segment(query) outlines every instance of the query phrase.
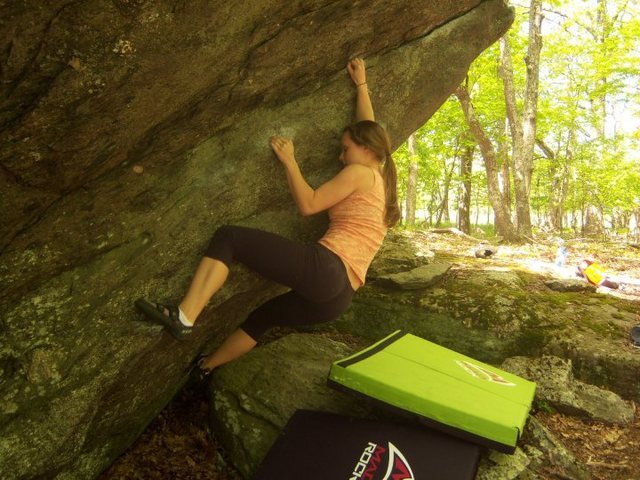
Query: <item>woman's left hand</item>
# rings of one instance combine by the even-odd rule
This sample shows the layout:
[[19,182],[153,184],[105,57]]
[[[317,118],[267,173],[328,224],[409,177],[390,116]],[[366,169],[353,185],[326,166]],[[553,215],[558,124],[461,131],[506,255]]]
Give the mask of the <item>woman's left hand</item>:
[[276,155],[281,162],[286,165],[288,164],[295,163],[294,147],[292,140],[276,135],[275,135],[270,138],[270,145]]
[[358,57],[349,61],[347,65],[347,69],[350,76],[353,82],[356,86],[366,84],[366,72],[364,60]]

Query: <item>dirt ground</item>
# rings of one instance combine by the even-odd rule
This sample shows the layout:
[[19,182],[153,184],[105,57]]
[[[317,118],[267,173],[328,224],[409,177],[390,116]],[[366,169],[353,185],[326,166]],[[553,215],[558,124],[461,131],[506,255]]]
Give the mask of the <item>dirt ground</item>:
[[[204,386],[191,382],[150,425],[143,434],[99,479],[178,479],[237,480],[242,478],[229,463],[208,422],[208,403]],[[565,443],[575,456],[589,468],[594,480],[640,480],[640,465],[637,461],[640,450],[640,408],[635,404],[636,418],[633,424],[625,426],[609,425],[597,422],[591,422],[558,414],[536,413],[536,417]],[[625,297],[640,303],[640,251],[619,242],[600,243],[576,240],[567,242],[569,256],[565,273],[571,276],[573,267],[582,258],[593,258],[603,265],[611,275],[623,280],[630,286],[625,292],[602,292]],[[496,254],[501,262],[524,264],[543,270],[553,268],[556,244],[551,240],[545,243],[515,247],[499,246]],[[438,252],[472,256],[477,242],[462,237],[453,242],[450,234],[422,234],[422,241]],[[551,476],[549,478],[565,479],[567,477]]]
[[157,480],[238,480],[242,478],[226,460],[224,453],[209,426],[209,406],[204,385],[195,383],[188,384],[185,388],[161,413],[149,426],[137,441],[107,470],[100,475],[99,480],[116,479]]
[[573,417],[556,414],[551,415],[538,413],[536,417],[542,421],[567,447],[581,462],[589,468],[594,480],[640,480],[640,467],[637,463],[638,455],[640,451],[640,409],[635,405],[636,414],[634,423],[627,426],[608,425],[597,422],[590,422]]

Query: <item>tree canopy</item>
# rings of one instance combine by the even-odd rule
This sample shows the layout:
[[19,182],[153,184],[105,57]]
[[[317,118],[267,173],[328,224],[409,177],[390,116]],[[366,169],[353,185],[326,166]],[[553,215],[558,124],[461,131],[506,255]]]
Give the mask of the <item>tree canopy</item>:
[[[485,150],[470,127],[469,115],[458,95],[452,95],[432,118],[414,134],[415,148],[410,155],[406,144],[395,153],[400,165],[400,194],[406,196],[410,158],[417,164],[416,219],[434,225],[449,221],[460,223],[461,203],[468,201],[473,223],[487,223],[487,212],[505,209],[519,235],[530,236],[523,217],[530,212],[533,231],[573,232],[579,234],[620,231],[637,235],[640,221],[640,59],[640,0],[532,0],[526,4],[516,4],[516,20],[505,38],[488,49],[473,63],[463,86],[476,121],[486,143]],[[485,153],[487,146],[493,150],[499,195],[491,200],[492,175]],[[517,129],[533,130],[534,137],[530,145],[518,144]],[[470,150],[473,156],[471,172],[462,169],[461,164]],[[541,11],[540,31],[536,31],[532,13],[536,7]],[[466,201],[461,193],[465,181],[470,182],[471,195]],[[541,41],[539,60],[530,45],[536,41]],[[530,125],[523,125],[528,111],[534,111]],[[525,190],[518,191],[518,183],[523,177]],[[497,225],[498,233],[506,237],[504,228]],[[530,155],[530,165],[526,164],[526,155]],[[536,99],[530,99],[534,87]],[[534,74],[540,77],[536,86]]]

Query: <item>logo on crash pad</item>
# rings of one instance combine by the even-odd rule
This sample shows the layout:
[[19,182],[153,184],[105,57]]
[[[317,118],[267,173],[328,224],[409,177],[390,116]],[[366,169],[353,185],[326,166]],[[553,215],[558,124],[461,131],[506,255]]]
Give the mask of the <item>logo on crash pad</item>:
[[[388,441],[387,447],[371,442],[369,442],[363,452],[356,464],[348,480],[415,480],[413,473],[405,457],[395,445]],[[386,462],[386,470],[383,468]]]
[[504,386],[516,386],[516,384],[507,380],[498,374],[489,370],[485,368],[464,360],[456,360],[456,363],[464,369],[468,373],[472,375],[473,377],[493,383]]

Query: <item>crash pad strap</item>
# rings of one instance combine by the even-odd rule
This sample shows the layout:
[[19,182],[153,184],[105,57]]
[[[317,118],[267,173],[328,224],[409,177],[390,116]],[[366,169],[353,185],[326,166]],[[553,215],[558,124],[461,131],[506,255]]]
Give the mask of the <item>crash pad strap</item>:
[[398,330],[378,343],[363,351],[351,357],[349,357],[337,363],[337,365],[343,368],[346,368],[370,357],[381,351],[406,335],[406,332]]

